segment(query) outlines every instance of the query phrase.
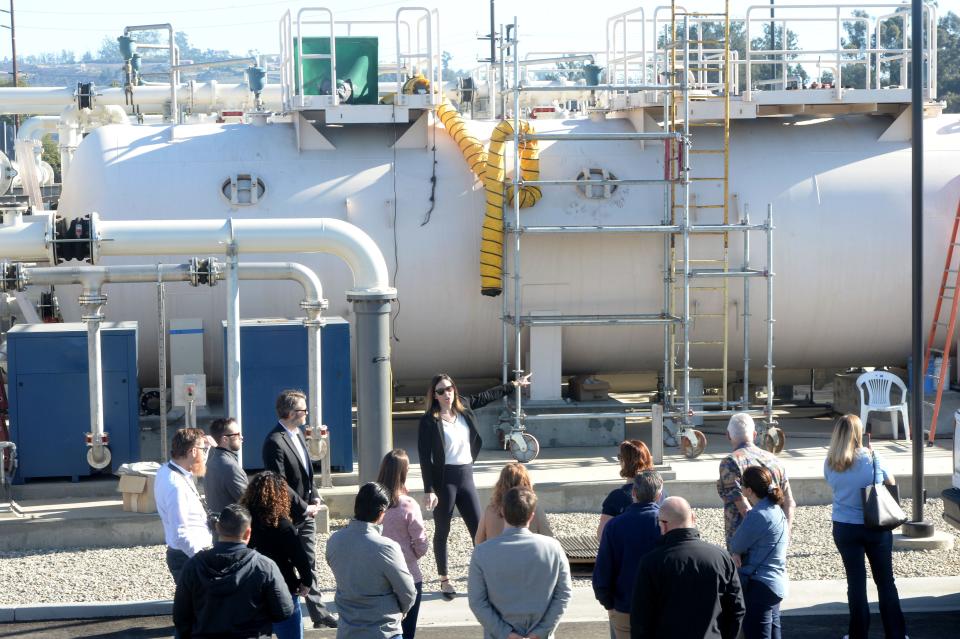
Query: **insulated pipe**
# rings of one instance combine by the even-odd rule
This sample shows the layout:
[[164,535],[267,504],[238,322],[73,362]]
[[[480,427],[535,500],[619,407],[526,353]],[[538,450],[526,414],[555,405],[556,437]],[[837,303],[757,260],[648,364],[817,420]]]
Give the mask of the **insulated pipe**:
[[[59,87],[0,87],[0,114],[18,114],[59,115],[65,108],[76,103],[75,88]],[[220,83],[212,82],[194,82],[192,90],[188,84],[180,84],[176,93],[180,102],[191,105],[193,113],[226,109],[240,109],[252,106],[253,97],[246,83]],[[169,103],[171,94],[168,84],[152,86],[133,86],[132,91],[134,103],[145,113],[161,113],[165,104]],[[123,88],[101,88],[97,87],[96,105],[127,107],[127,99]],[[268,84],[261,94],[266,110],[279,111],[281,107],[281,84]]]
[[377,296],[357,297],[348,293],[348,298],[353,304],[356,319],[357,349],[358,425],[358,471],[360,484],[376,481],[380,462],[384,455],[393,448],[391,400],[391,373],[389,335],[389,321],[392,300],[396,297],[393,292]]
[[[226,257],[227,302],[226,315],[227,321],[226,352],[228,416],[237,420],[238,428],[242,431],[241,363],[240,340],[240,306],[238,248],[232,232],[231,224],[231,240],[227,246]],[[242,469],[242,447],[238,452],[238,463]]]
[[[104,221],[92,214],[98,256],[181,255],[224,253],[231,241],[236,242],[238,253],[330,253],[346,261],[353,274],[355,288],[348,292],[348,296],[376,295],[396,292],[389,284],[388,270],[382,253],[370,237],[354,225],[337,219],[314,218],[175,220]],[[0,227],[0,248],[3,247],[3,229]],[[16,257],[0,253],[0,257]]]
[[[99,255],[120,256],[224,253],[228,245],[235,243],[238,252],[266,253],[325,252],[341,257],[349,266],[353,274],[354,288],[346,292],[357,313],[358,356],[357,385],[359,430],[363,434],[360,445],[360,478],[374,478],[382,456],[392,448],[388,323],[392,300],[396,299],[396,289],[390,286],[387,267],[382,253],[370,237],[354,225],[339,220],[324,218],[253,220],[151,220],[106,222],[93,212],[90,216],[91,233],[94,238],[94,262]],[[30,231],[21,235],[18,226],[0,227],[0,258],[23,260],[48,258],[47,239],[51,217],[45,216],[40,221],[21,225]],[[239,387],[233,387],[228,392],[239,393]],[[151,282],[157,272],[151,270]]]

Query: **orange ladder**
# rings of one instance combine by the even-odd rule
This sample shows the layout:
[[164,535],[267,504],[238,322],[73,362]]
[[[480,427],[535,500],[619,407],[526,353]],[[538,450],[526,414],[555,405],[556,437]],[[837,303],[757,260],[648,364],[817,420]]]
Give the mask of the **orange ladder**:
[[[928,377],[927,372],[932,353],[940,354],[942,358],[939,375],[932,375],[937,381],[937,388],[934,402],[922,402],[927,406],[932,406],[932,415],[929,433],[928,446],[934,442],[938,417],[950,358],[950,349],[955,333],[959,298],[956,293],[960,288],[960,264],[952,267],[960,228],[960,203],[959,201],[950,240],[948,245],[944,269],[929,335],[923,363],[923,380]],[[945,326],[947,330],[943,349],[935,348],[938,328]],[[940,320],[944,299],[950,300],[950,311],[948,321],[944,322]],[[914,391],[918,396],[922,396],[922,388]],[[948,284],[951,274],[954,276],[952,285]]]

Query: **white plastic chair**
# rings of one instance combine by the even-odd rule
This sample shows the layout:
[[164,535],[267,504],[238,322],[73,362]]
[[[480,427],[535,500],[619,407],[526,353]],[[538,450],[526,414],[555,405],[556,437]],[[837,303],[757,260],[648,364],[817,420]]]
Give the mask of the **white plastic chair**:
[[[892,439],[898,439],[898,425],[896,416],[899,411],[902,418],[906,435],[909,440],[910,434],[907,400],[907,390],[905,384],[894,374],[883,371],[874,371],[865,373],[859,376],[856,383],[860,394],[860,417],[862,424],[866,427],[869,413],[876,412],[889,413],[892,427]],[[899,387],[901,394],[901,404],[891,405],[891,388],[894,384]],[[865,388],[869,392],[865,396]]]

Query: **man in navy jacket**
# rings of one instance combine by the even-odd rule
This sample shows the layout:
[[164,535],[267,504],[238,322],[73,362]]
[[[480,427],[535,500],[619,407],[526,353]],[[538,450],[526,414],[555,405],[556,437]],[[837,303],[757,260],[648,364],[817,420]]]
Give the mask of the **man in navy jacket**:
[[640,473],[633,480],[632,494],[633,502],[622,514],[614,518],[604,527],[593,574],[593,586],[596,598],[608,611],[611,627],[616,639],[630,639],[630,611],[635,580],[641,559],[657,545],[661,536],[658,521],[660,498],[663,482],[656,470],[648,470]]

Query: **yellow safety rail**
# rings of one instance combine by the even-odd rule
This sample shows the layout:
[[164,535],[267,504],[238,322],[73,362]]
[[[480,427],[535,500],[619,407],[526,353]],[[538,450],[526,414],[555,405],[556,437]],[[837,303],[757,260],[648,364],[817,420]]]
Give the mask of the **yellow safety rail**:
[[[503,220],[504,194],[508,202],[513,203],[513,188],[504,188],[505,171],[503,150],[506,142],[514,137],[513,121],[504,120],[493,130],[487,155],[487,166],[483,177],[486,194],[486,209],[482,231],[480,257],[481,279],[481,291],[484,296],[499,296],[502,291],[503,245]],[[520,121],[520,138],[519,149],[521,178],[525,181],[539,179],[539,149],[536,140],[525,140],[525,135],[534,133],[533,127],[526,121]],[[532,207],[542,197],[541,189],[536,186],[520,186],[520,208]]]

